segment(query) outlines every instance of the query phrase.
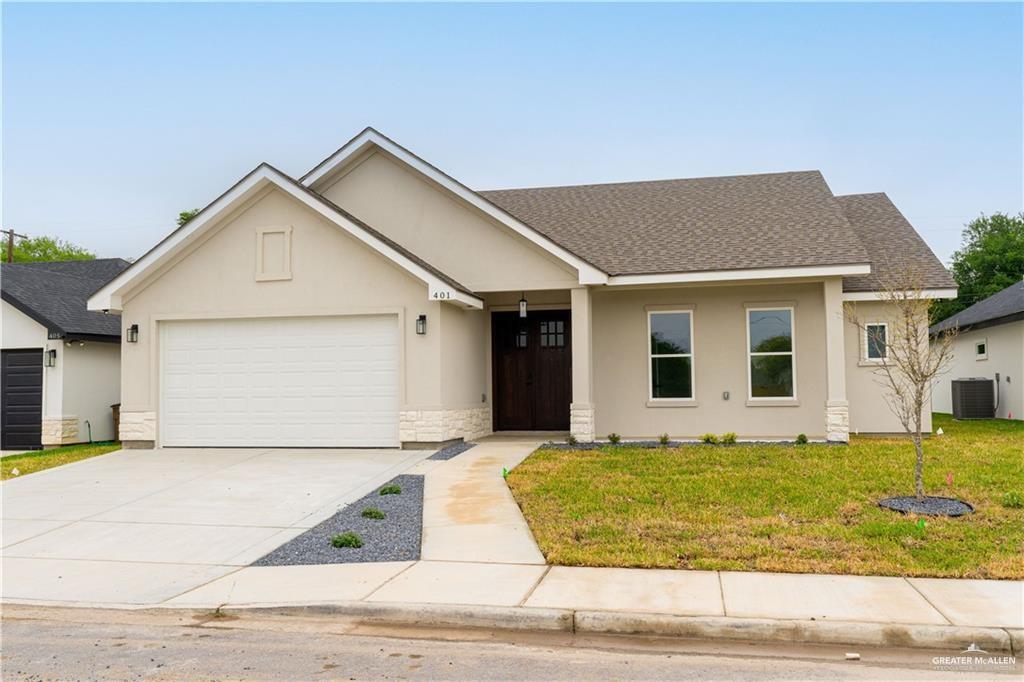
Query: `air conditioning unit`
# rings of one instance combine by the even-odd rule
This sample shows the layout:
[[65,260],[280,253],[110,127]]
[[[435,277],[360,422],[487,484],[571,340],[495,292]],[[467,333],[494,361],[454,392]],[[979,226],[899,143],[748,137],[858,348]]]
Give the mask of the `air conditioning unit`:
[[994,382],[989,378],[960,378],[952,381],[952,403],[953,415],[955,419],[990,419],[995,417],[994,392]]

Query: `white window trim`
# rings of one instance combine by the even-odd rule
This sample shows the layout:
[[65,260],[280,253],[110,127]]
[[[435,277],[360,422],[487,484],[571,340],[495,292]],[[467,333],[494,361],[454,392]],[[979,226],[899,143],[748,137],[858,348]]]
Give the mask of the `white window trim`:
[[[863,345],[862,362],[874,364],[884,364],[888,359],[889,331],[887,322],[867,322],[864,326],[862,337],[863,341]],[[885,354],[880,358],[871,358],[869,355],[869,346],[868,328],[880,326],[885,328]]]
[[[798,390],[797,375],[796,350],[796,329],[795,306],[788,305],[786,306],[751,306],[745,308],[744,313],[746,320],[746,347],[748,387],[747,402],[760,403],[796,403]],[[751,351],[750,336],[750,313],[760,311],[777,311],[786,310],[790,311],[791,327],[791,350],[787,352],[761,352],[755,353]],[[771,396],[753,397],[752,392],[752,381],[751,360],[754,355],[761,356],[781,356],[788,355],[792,357],[793,394],[789,396]]]
[[[692,308],[671,308],[671,309],[647,310],[647,325],[645,341],[647,353],[648,385],[648,403],[696,403],[695,364],[694,312]],[[653,354],[651,347],[651,315],[668,314],[680,314],[684,313],[689,315],[690,349],[689,354]],[[669,397],[657,398],[653,396],[653,375],[652,360],[656,357],[690,357],[691,393],[691,397]]]
[[[283,281],[292,279],[292,261],[291,257],[292,225],[283,227],[272,227],[260,228],[256,230],[256,248],[255,281]],[[263,263],[264,239],[267,234],[282,234],[284,241],[284,270],[277,272],[268,272],[263,270]]]
[[[988,360],[988,343],[987,338],[981,338],[983,339],[978,339],[973,342],[974,352],[974,360],[979,361]],[[985,348],[985,352],[980,354],[978,352],[978,345],[984,344]]]

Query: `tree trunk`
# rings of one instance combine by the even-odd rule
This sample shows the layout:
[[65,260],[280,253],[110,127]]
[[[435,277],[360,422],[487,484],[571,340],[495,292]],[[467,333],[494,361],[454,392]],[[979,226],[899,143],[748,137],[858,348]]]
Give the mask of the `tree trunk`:
[[915,475],[915,494],[918,501],[923,501],[924,497],[923,468],[923,453],[922,438],[919,433],[914,435],[913,440],[916,452]]

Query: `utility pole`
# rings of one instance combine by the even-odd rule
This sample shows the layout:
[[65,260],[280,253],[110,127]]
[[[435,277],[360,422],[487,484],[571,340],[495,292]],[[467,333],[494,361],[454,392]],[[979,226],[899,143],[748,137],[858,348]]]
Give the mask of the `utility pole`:
[[10,228],[6,230],[0,230],[0,234],[6,234],[7,236],[6,263],[13,263],[13,246],[15,237],[24,238],[28,238],[27,235],[17,234]]

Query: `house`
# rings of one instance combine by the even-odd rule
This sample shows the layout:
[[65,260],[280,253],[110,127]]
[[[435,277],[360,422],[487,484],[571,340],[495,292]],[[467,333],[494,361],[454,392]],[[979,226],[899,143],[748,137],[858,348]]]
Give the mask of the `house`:
[[995,389],[996,418],[1024,419],[1024,281],[1020,281],[931,327],[930,332],[934,334],[957,327],[959,332],[953,342],[952,360],[947,372],[937,380],[933,390],[933,406],[936,411],[952,413],[952,392],[951,383],[953,379],[981,377],[993,380]]
[[24,450],[117,438],[110,406],[120,400],[120,349],[121,329],[119,316],[87,311],[86,302],[91,294],[130,265],[119,258],[81,261],[0,264],[0,354],[2,358],[2,377],[0,381],[0,450]]
[[571,433],[584,442],[615,431],[625,438],[734,431],[742,437],[784,439],[803,433],[813,438],[847,441],[849,431],[900,431],[862,354],[860,336],[841,316],[844,301],[856,300],[885,320],[878,282],[894,255],[911,260],[927,277],[928,296],[955,296],[950,275],[884,194],[835,197],[817,171],[478,192],[369,127],[297,180],[267,164],[260,165],[90,298],[89,310],[121,312],[124,329],[137,330],[137,340],[122,345],[122,441],[137,446],[337,446],[424,447],[499,431]]

